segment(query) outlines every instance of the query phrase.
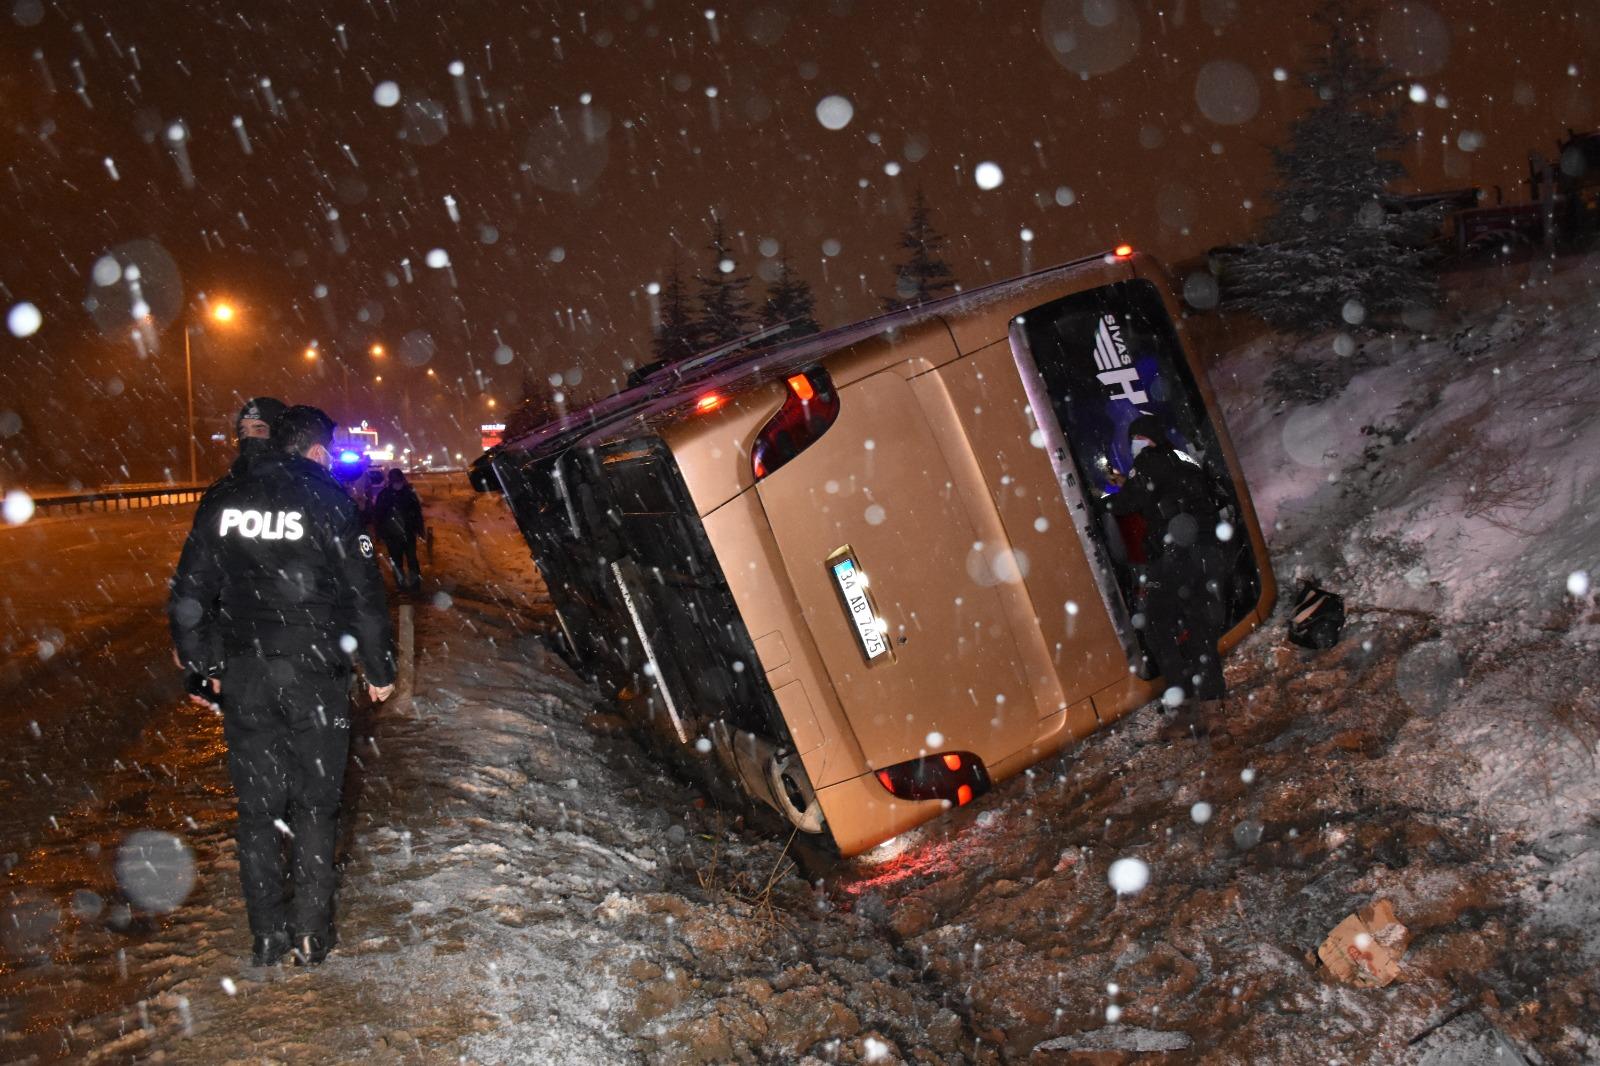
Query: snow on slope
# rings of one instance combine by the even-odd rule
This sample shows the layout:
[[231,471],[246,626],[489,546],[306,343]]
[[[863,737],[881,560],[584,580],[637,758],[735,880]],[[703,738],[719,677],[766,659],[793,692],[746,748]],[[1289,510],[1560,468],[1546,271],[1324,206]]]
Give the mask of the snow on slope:
[[1373,606],[1422,608],[1451,621],[1509,619],[1539,622],[1570,608],[1569,576],[1600,571],[1600,463],[1600,308],[1592,298],[1600,267],[1589,259],[1558,275],[1543,274],[1500,305],[1446,312],[1436,337],[1401,336],[1372,341],[1351,356],[1337,356],[1324,336],[1287,353],[1308,372],[1338,375],[1341,361],[1356,370],[1346,386],[1321,403],[1294,406],[1263,387],[1284,355],[1282,340],[1264,339],[1225,358],[1213,372],[1262,522],[1289,553],[1294,572],[1342,579],[1353,598]]
[[[1600,573],[1600,301],[1600,256],[1561,265],[1533,264],[1526,282],[1486,300],[1482,292],[1458,295],[1434,337],[1383,339],[1352,357],[1361,368],[1321,404],[1284,403],[1261,385],[1284,354],[1281,340],[1261,340],[1224,358],[1212,373],[1286,590],[1296,579],[1313,576],[1346,595],[1355,617],[1412,610],[1441,624],[1440,635],[1403,653],[1396,684],[1419,714],[1406,727],[1390,761],[1423,770],[1428,789],[1480,810],[1490,823],[1527,841],[1548,869],[1528,887],[1526,899],[1550,926],[1576,932],[1591,958],[1600,962],[1600,701],[1595,675],[1600,629],[1592,578]],[[1315,373],[1341,360],[1323,336],[1286,354]],[[1453,775],[1442,764],[1463,757]]]

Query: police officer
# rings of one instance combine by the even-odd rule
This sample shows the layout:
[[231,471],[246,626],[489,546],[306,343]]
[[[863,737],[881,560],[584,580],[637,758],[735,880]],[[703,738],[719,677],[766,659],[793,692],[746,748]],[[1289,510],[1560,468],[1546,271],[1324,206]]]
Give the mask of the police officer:
[[248,458],[269,451],[271,425],[287,408],[282,401],[272,397],[256,397],[247,400],[237,416],[235,425],[238,450],[238,456],[229,473],[241,473]]
[[[283,402],[275,398],[262,396],[248,399],[239,412],[235,422],[236,439],[238,454],[226,475],[207,489],[207,495],[232,478],[242,474],[250,458],[267,452],[270,448],[270,425],[285,409]],[[187,688],[191,702],[204,706],[215,706],[215,682],[201,674],[192,673],[187,675]]]
[[363,663],[370,697],[379,702],[392,694],[395,675],[391,627],[371,539],[362,531],[353,501],[328,471],[334,422],[317,408],[295,405],[276,418],[268,452],[243,457],[243,469],[218,483],[201,503],[182,553],[169,600],[170,627],[183,669],[210,678],[221,699],[230,773],[238,801],[238,858],[256,965],[275,965],[292,949],[297,963],[316,966],[331,948],[337,821],[350,732],[348,681],[354,655]]
[[[1128,428],[1134,464],[1106,505],[1114,515],[1136,514],[1144,519],[1146,567],[1142,577],[1142,611],[1144,640],[1166,683],[1181,690],[1185,703],[1220,701],[1227,694],[1217,643],[1225,631],[1227,577],[1224,556],[1215,537],[1219,517],[1207,474],[1194,459],[1172,447],[1162,420],[1148,414],[1137,417]],[[1204,732],[1197,718],[1191,725],[1191,732]]]

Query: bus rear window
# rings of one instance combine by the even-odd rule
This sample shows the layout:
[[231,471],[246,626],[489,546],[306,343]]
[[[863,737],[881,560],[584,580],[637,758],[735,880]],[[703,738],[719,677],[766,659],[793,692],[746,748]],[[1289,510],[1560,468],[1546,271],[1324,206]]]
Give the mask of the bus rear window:
[[[1169,442],[1207,471],[1235,518],[1240,514],[1239,498],[1203,397],[1192,374],[1160,294],[1152,283],[1140,278],[1072,295],[1028,311],[1023,321],[1029,347],[1070,450],[1084,494],[1094,500],[1117,492],[1111,472],[1126,473],[1133,464],[1127,426],[1142,414],[1154,415],[1168,428]],[[1232,591],[1231,623],[1249,613],[1259,593],[1259,579],[1246,538],[1238,538],[1238,570]],[[1138,550],[1112,525],[1102,531],[1125,595],[1131,600]]]

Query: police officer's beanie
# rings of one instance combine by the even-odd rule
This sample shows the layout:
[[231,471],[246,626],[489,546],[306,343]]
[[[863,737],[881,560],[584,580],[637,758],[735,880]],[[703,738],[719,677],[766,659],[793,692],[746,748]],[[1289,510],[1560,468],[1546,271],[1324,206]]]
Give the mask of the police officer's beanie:
[[257,397],[247,400],[239,412],[235,424],[236,430],[245,420],[260,420],[270,426],[286,410],[286,405],[281,401],[272,397]]
[[315,444],[321,444],[325,447],[331,446],[335,425],[334,421],[322,410],[308,405],[296,405],[288,408],[273,422],[271,433],[271,444],[276,449],[302,454]]
[[1164,444],[1168,442],[1166,428],[1162,421],[1153,415],[1147,414],[1141,414],[1132,421],[1128,428],[1128,436],[1130,440],[1137,436],[1144,437],[1154,442]]

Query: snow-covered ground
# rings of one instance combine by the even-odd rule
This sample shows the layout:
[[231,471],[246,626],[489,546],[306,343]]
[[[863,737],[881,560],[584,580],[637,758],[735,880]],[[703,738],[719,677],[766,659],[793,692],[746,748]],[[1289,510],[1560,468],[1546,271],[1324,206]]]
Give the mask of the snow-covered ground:
[[[808,882],[785,855],[783,838],[746,824],[635,744],[611,709],[548,650],[549,609],[502,505],[459,489],[432,489],[439,583],[416,609],[416,691],[368,719],[356,751],[338,950],[321,970],[250,971],[231,846],[219,831],[193,835],[200,879],[185,905],[105,944],[127,976],[100,1000],[63,960],[89,920],[63,932],[54,961],[23,960],[80,1004],[72,1032],[6,1031],[0,1055],[193,1062],[1017,1062],[1418,1063],[1600,1062],[1600,709],[1594,680],[1600,617],[1582,576],[1599,570],[1595,515],[1600,449],[1600,263],[1580,262],[1501,290],[1480,278],[1440,314],[1435,337],[1377,341],[1341,357],[1328,336],[1290,348],[1266,338],[1224,355],[1213,372],[1286,588],[1308,575],[1347,595],[1353,621],[1342,644],[1324,654],[1296,650],[1270,625],[1231,657],[1229,713],[1202,739],[1161,740],[1154,711],[1141,712],[934,824]],[[1381,895],[1413,934],[1398,982],[1380,991],[1338,985],[1316,959],[1316,946],[1343,916]],[[1127,856],[1149,864],[1149,886],[1120,897],[1107,884],[1108,865]]]

